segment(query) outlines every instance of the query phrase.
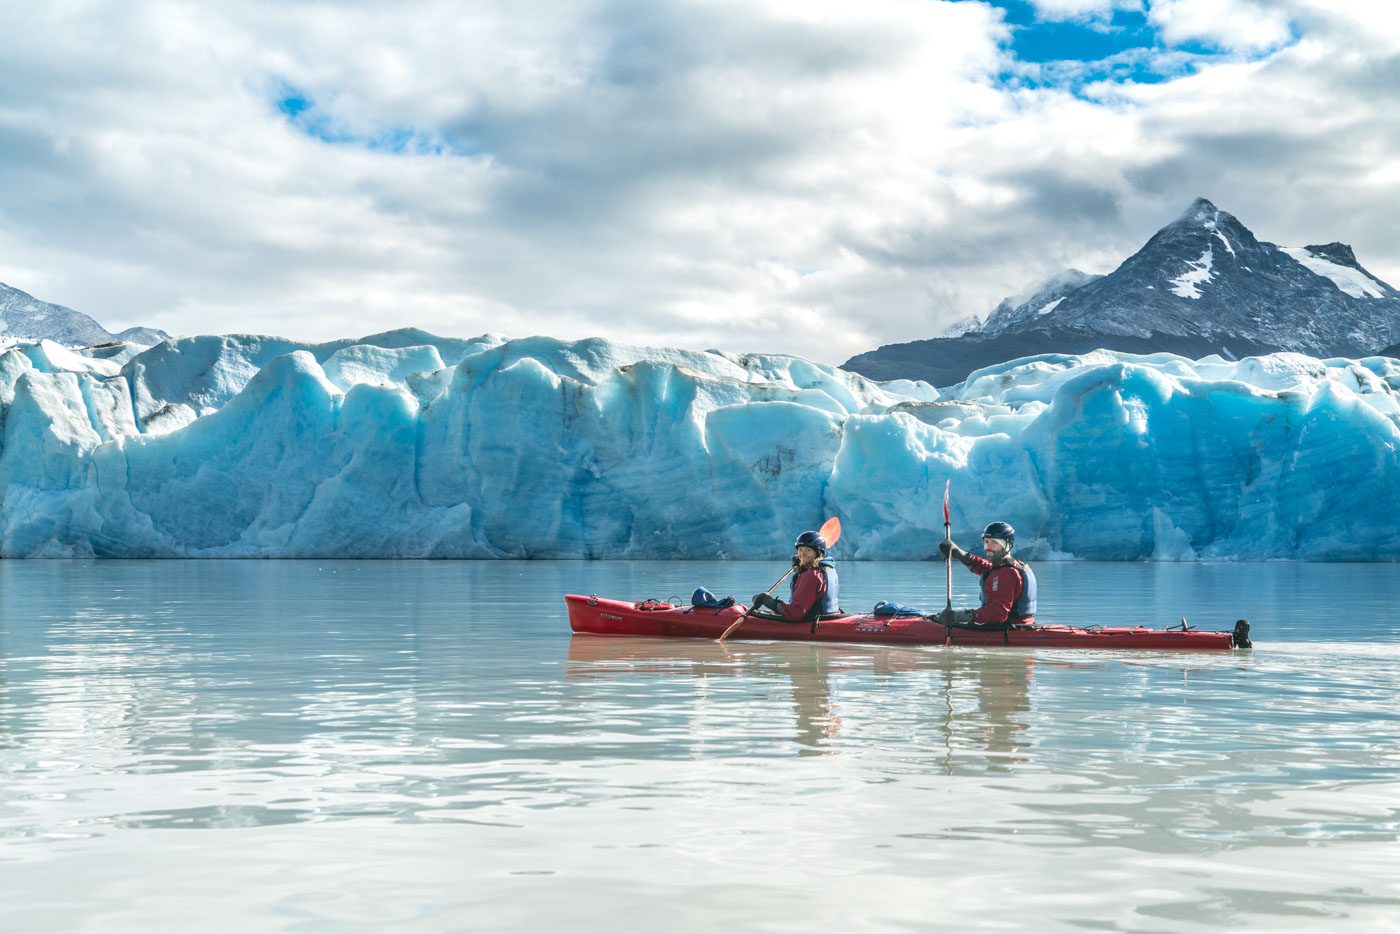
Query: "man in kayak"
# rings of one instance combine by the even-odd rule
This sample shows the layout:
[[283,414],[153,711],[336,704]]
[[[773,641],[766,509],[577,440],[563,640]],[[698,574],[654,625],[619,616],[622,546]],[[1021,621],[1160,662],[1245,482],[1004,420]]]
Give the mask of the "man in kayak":
[[796,554],[793,560],[797,573],[791,584],[790,601],[784,602],[767,593],[754,594],[752,605],[755,609],[766,609],[772,614],[793,622],[815,620],[822,616],[839,612],[839,582],[834,563],[825,557],[828,545],[818,532],[809,530],[802,533],[795,542]]
[[[986,626],[1028,625],[1034,622],[1036,610],[1037,586],[1034,574],[1026,564],[1011,556],[1015,541],[1015,531],[1009,523],[998,521],[990,524],[983,530],[984,558],[968,553],[949,541],[939,542],[940,552],[961,562],[972,572],[981,576],[982,605],[976,609],[953,610],[951,622],[973,623]],[[936,617],[941,622],[948,622],[946,609]]]

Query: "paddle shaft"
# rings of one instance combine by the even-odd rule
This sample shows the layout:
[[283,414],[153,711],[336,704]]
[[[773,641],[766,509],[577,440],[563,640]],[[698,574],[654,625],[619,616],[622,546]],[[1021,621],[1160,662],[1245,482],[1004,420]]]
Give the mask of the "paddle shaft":
[[[750,606],[737,620],[726,629],[716,641],[721,642],[743,623],[753,611],[754,607]],[[770,594],[780,586],[792,573],[796,569],[796,565],[793,565],[765,592]]]
[[950,527],[950,520],[945,511],[945,542],[949,545],[945,559],[945,564],[947,591],[947,599],[945,611],[945,643],[951,644],[952,601],[951,597],[952,577],[951,558],[952,546]]
[[947,593],[947,598],[946,609],[951,610],[952,606],[951,596],[952,574],[951,561],[952,563],[951,550],[951,544],[950,523],[945,523],[945,541],[950,546],[945,557],[945,562]]
[[951,596],[952,590],[952,571],[951,567],[953,546],[951,536],[951,518],[950,503],[951,477],[945,481],[945,492],[943,500],[943,509],[945,529],[945,566],[947,589],[947,601],[944,613],[945,627],[945,645],[952,645],[951,626],[953,613]]

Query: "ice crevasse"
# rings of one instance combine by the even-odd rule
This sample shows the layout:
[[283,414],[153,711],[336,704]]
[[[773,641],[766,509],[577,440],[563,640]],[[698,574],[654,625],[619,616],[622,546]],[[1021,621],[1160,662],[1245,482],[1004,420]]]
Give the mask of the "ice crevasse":
[[1034,558],[1396,560],[1400,555],[1400,361],[1386,358],[1320,360],[1288,353],[1234,361],[1106,352],[1025,358],[975,372],[964,383],[940,391],[920,382],[880,382],[796,357],[635,347],[601,340],[446,338],[407,330],[320,345],[247,335],[184,337],[147,349],[120,344],[74,351],[49,342],[0,346],[0,553],[7,557],[772,557],[786,554],[795,533],[835,515],[843,519],[842,558],[928,559],[942,537],[942,494],[951,478],[955,538],[972,545],[984,523],[1001,518],[1017,526],[1019,552]]

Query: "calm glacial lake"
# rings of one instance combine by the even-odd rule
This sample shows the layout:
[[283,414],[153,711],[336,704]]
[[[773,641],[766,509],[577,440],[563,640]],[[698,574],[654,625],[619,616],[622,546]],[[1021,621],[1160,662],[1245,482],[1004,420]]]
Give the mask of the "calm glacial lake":
[[[1173,624],[1184,614],[1199,628],[1228,628],[1240,615],[1254,622],[1255,651],[1217,654],[1108,653],[571,638],[561,594],[686,598],[698,584],[745,599],[782,573],[783,563],[533,562],[162,562],[0,561],[0,931],[724,930],[1025,928],[1152,931],[1400,929],[1400,566],[1299,564],[1039,564],[1043,622]],[[938,608],[944,601],[941,564],[842,564],[844,607],[866,609],[883,597]],[[977,579],[960,571],[957,603],[970,602]]]

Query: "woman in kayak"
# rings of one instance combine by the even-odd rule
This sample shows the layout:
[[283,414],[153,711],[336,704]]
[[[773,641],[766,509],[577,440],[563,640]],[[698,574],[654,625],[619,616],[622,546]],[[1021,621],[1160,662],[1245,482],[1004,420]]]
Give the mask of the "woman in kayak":
[[770,613],[792,622],[815,620],[822,616],[839,612],[839,582],[834,563],[825,557],[828,545],[818,532],[809,530],[802,533],[795,542],[796,554],[793,560],[798,572],[792,581],[790,599],[785,603],[768,593],[755,594],[751,605],[756,609],[768,609]]
[[[1027,625],[1034,623],[1036,610],[1037,586],[1034,574],[1027,565],[1010,555],[1015,542],[1015,530],[1007,523],[998,521],[990,524],[983,530],[984,558],[968,553],[949,541],[939,542],[940,552],[961,562],[971,571],[981,577],[982,605],[976,609],[964,609],[953,611],[951,622],[973,623],[986,626]],[[936,617],[945,623],[946,609]]]

